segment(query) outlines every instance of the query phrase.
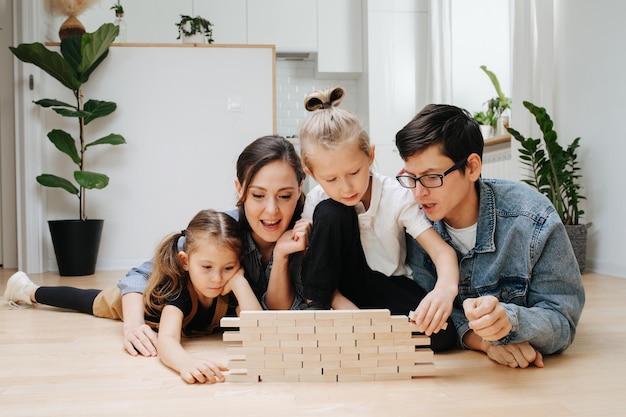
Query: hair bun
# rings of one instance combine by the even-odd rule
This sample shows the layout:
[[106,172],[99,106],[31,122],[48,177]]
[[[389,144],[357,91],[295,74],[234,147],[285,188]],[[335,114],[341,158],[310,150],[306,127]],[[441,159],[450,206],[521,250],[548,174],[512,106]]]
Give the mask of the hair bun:
[[314,111],[320,109],[324,107],[324,104],[320,98],[316,97],[308,97],[305,101],[305,107],[307,111]]
[[334,88],[325,90],[326,91],[317,91],[309,95],[305,100],[304,106],[307,111],[313,111],[321,109],[328,109],[334,106],[338,106],[341,102],[344,96],[345,92],[343,88],[339,87]]

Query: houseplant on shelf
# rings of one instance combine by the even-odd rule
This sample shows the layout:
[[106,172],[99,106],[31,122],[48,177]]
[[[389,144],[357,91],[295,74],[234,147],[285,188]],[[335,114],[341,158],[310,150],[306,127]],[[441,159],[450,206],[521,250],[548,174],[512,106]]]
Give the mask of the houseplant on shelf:
[[486,139],[493,136],[496,119],[492,109],[490,107],[489,109],[477,112],[474,113],[473,118],[480,126],[481,133],[484,139]]
[[490,99],[487,102],[488,111],[491,112],[493,116],[492,121],[492,125],[495,130],[495,135],[501,135],[505,133],[509,123],[509,118],[507,112],[511,106],[511,99],[505,96],[502,90],[497,76],[484,65],[479,68],[489,77],[489,78],[496,91],[497,96]]
[[580,221],[584,213],[578,204],[586,198],[581,195],[581,186],[579,182],[581,177],[577,157],[577,151],[579,147],[580,137],[573,140],[570,145],[565,148],[558,143],[557,133],[553,128],[553,123],[545,108],[539,107],[525,100],[522,104],[533,114],[543,135],[543,140],[536,138],[527,138],[511,127],[507,129],[516,140],[520,142],[521,146],[519,150],[522,163],[529,168],[529,177],[523,181],[536,189],[550,199],[565,226],[576,255],[580,270],[584,270],[586,262],[586,252],[587,230],[591,223],[581,225]]
[[84,103],[83,86],[93,72],[108,55],[110,45],[118,34],[119,28],[111,23],[102,25],[95,33],[86,33],[80,36],[70,36],[63,39],[60,46],[60,53],[49,49],[41,43],[21,44],[16,47],[10,47],[11,52],[21,61],[34,64],[50,75],[71,91],[76,100],[75,105],[54,99],[45,98],[34,102],[39,106],[51,109],[59,115],[77,119],[77,139],[64,130],[53,129],[46,135],[58,150],[67,155],[78,168],[73,175],[76,184],[69,180],[56,175],[44,173],[35,178],[41,186],[61,188],[78,198],[78,220],[52,220],[48,222],[60,274],[68,277],[94,274],[103,221],[88,219],[86,211],[86,197],[85,193],[87,189],[102,189],[108,185],[109,179],[107,175],[88,171],[85,156],[86,151],[93,146],[105,144],[116,145],[127,143],[120,134],[111,134],[88,143],[84,129],[90,122],[110,114],[116,110],[116,103],[91,99]]
[[183,42],[188,43],[206,43],[213,43],[212,32],[212,28],[213,24],[200,16],[193,17],[186,15],[180,15],[180,21],[175,24],[177,26],[179,34],[177,39],[182,39]]

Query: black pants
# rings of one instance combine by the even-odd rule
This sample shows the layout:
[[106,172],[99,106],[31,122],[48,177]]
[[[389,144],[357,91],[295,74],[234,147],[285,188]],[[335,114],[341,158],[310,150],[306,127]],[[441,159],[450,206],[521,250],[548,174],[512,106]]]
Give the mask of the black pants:
[[[327,199],[318,204],[313,215],[313,223],[309,247],[304,258],[302,272],[303,294],[306,299],[329,305],[336,288],[359,308],[380,308],[389,309],[393,315],[406,315],[417,307],[420,301],[425,297],[426,293],[412,278],[401,276],[388,277],[378,271],[374,271],[368,266],[360,238],[358,219],[355,209],[337,202],[331,199]],[[456,346],[456,332],[451,320],[448,319],[448,328],[431,337],[431,348],[436,351],[446,350]]]
[[39,303],[51,306],[73,310],[84,313],[93,315],[93,304],[96,297],[102,290],[92,289],[80,289],[72,287],[63,286],[53,287],[47,287],[43,286],[38,288],[35,293],[35,299]]

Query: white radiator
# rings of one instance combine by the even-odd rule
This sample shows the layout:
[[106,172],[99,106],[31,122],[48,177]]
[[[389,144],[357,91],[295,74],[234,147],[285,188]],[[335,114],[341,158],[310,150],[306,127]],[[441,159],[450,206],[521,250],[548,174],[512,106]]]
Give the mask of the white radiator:
[[483,155],[483,159],[482,178],[495,178],[511,180],[515,180],[515,162],[511,157],[511,148],[496,150],[489,151],[485,151]]

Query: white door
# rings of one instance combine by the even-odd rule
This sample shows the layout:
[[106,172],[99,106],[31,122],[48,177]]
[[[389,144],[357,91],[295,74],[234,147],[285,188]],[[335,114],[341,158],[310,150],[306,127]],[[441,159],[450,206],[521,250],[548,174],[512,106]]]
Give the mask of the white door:
[[0,49],[2,56],[0,60],[0,195],[0,265],[6,268],[17,268],[17,243],[15,178],[15,144],[13,98],[14,84],[13,73],[13,58],[8,48],[13,42],[13,24],[12,20],[13,0],[0,0]]

